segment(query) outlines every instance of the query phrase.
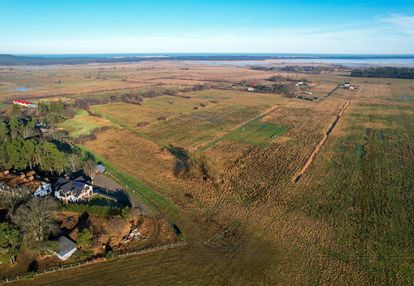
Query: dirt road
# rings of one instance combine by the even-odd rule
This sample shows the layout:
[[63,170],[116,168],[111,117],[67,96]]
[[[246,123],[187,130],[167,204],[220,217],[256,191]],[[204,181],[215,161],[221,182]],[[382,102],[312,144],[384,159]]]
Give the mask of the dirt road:
[[335,118],[325,133],[321,140],[315,148],[306,162],[302,168],[293,176],[291,181],[294,183],[298,182],[303,174],[304,174],[313,161],[316,155],[324,144],[325,142],[336,126],[338,122],[343,115],[347,107],[349,106],[350,100],[348,99],[337,116]]

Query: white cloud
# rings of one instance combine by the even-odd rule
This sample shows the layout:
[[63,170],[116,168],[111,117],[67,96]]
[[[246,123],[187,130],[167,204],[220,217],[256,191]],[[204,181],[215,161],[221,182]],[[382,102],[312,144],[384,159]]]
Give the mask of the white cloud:
[[407,16],[399,14],[390,14],[389,16],[383,17],[378,17],[378,19],[382,22],[390,24],[397,30],[399,31],[407,34],[414,37],[414,16]]
[[111,38],[94,38],[92,34],[89,40],[69,39],[62,41],[56,41],[38,40],[29,44],[24,41],[18,43],[3,41],[0,49],[0,53],[75,53],[135,53],[200,52],[256,52],[270,53],[274,52],[287,53],[414,53],[414,17],[393,14],[386,17],[379,17],[373,22],[358,26],[293,28],[284,28],[256,30],[252,29],[225,30],[213,28],[185,34],[179,35],[142,37],[138,35],[129,37]]

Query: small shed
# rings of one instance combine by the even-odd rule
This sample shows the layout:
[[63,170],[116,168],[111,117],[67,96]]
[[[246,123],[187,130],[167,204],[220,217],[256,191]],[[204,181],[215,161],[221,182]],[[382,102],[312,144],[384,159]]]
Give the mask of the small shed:
[[42,182],[36,190],[34,194],[35,197],[43,197],[47,195],[52,193],[52,189],[51,184],[46,182]]
[[95,170],[96,174],[101,174],[105,173],[106,169],[104,165],[102,164],[97,164]]
[[58,240],[58,244],[56,253],[59,259],[64,260],[66,260],[72,256],[76,251],[77,250],[76,245],[73,241],[64,236],[61,236]]

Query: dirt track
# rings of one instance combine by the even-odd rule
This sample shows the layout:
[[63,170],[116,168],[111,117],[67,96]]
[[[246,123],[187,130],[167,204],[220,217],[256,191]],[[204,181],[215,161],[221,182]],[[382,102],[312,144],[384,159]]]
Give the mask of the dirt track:
[[346,109],[349,105],[350,101],[350,99],[348,99],[337,116],[335,118],[332,123],[327,130],[321,140],[315,148],[306,162],[299,172],[296,173],[292,178],[292,183],[295,183],[299,181],[301,177],[306,171],[313,161],[316,155],[319,151],[329,136],[333,131]]
[[266,115],[271,112],[275,110],[280,106],[278,105],[273,105],[273,106],[266,110],[262,112],[258,115],[233,127],[215,136],[211,139],[190,149],[190,152],[193,152],[201,148],[206,146],[212,142],[213,142],[222,138],[231,132],[243,126],[248,123],[261,117],[262,116]]

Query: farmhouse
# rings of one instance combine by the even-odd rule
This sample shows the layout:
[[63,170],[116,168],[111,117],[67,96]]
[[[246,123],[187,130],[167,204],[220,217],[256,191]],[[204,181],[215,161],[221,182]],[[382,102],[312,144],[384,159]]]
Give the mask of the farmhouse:
[[296,86],[300,87],[303,86],[307,87],[311,87],[315,85],[314,83],[309,81],[301,80],[302,81],[298,81],[296,84]]
[[56,198],[66,203],[71,202],[75,203],[89,200],[94,194],[92,185],[88,184],[86,179],[82,176],[81,176],[73,180],[63,178],[59,178],[55,185],[55,191],[54,193]]
[[37,105],[25,100],[13,100],[13,104],[25,107],[32,108],[36,108],[37,106]]
[[356,89],[355,86],[351,85],[350,82],[345,82],[339,86],[341,86],[341,87],[345,89],[354,90]]
[[61,236],[58,240],[58,242],[56,254],[60,260],[66,260],[72,256],[76,251],[77,250],[76,245],[75,243],[66,237],[65,236]]

